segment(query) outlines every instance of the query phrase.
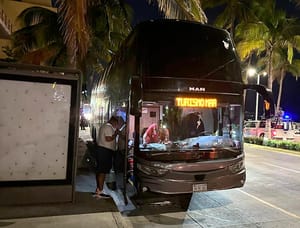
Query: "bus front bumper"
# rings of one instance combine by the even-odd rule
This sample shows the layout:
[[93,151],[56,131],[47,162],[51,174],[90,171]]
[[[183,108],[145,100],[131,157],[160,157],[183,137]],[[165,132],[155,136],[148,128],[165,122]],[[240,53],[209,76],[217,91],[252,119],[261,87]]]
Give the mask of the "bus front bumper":
[[[229,189],[242,187],[244,185],[246,178],[246,170],[242,168],[242,170],[234,174],[229,172],[219,171],[224,173],[222,175],[217,175],[218,172],[207,174],[183,173],[179,175],[187,178],[173,178],[178,176],[178,173],[173,173],[171,172],[164,176],[160,176],[158,177],[146,175],[141,172],[139,173],[140,187],[146,188],[152,192],[155,192],[165,194],[180,194],[198,192],[203,192],[208,191]],[[197,180],[197,176],[201,176],[201,181]]]

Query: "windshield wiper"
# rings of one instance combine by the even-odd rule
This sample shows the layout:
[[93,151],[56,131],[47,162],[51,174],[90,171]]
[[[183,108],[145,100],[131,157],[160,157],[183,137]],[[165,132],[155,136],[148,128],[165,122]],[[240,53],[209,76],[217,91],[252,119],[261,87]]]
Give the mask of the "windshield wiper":
[[235,59],[232,59],[228,61],[222,65],[221,65],[205,75],[198,78],[204,79],[202,78],[207,78],[207,77],[212,75],[216,73],[218,71],[223,68],[227,65],[235,61]]

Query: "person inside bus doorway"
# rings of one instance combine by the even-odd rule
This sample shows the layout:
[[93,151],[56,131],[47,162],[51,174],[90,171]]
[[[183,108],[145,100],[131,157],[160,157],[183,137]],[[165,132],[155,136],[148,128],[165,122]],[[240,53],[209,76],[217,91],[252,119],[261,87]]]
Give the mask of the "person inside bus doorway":
[[159,128],[158,125],[156,123],[152,123],[147,129],[143,135],[143,144],[156,143],[168,143],[169,141],[169,131],[168,129],[161,126]]
[[109,121],[105,123],[100,127],[98,136],[96,140],[97,145],[96,154],[97,165],[96,170],[96,179],[97,187],[95,193],[95,197],[100,198],[107,198],[111,197],[103,192],[104,183],[106,175],[111,171],[112,165],[113,153],[115,153],[116,147],[116,140],[118,133],[118,120],[116,117],[112,116],[109,120]]
[[170,137],[169,133],[169,129],[164,127],[160,127],[162,128],[159,128],[159,142],[162,143],[166,144],[170,143],[170,141],[169,137]]
[[193,112],[188,114],[183,118],[182,125],[183,134],[184,138],[190,138],[194,137],[203,136],[205,133],[204,121],[203,120],[202,113],[200,112]]
[[159,138],[159,132],[158,125],[155,123],[154,123],[150,125],[147,129],[143,135],[143,142],[144,146],[145,144],[154,143],[159,143],[160,139]]

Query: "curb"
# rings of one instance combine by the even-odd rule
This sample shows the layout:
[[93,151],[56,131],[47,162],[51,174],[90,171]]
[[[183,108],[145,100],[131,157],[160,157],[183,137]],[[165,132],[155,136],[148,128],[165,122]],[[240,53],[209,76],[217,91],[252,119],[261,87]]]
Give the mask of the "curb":
[[300,158],[300,151],[296,151],[284,149],[280,148],[272,147],[261,145],[248,143],[244,143],[245,145],[259,148],[263,150],[267,150],[269,152],[274,152],[290,154],[297,156],[299,156]]

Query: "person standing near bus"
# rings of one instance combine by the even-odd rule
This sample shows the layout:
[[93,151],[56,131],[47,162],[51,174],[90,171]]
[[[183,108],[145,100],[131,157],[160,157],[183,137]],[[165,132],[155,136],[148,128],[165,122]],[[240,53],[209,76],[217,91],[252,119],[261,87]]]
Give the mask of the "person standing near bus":
[[97,165],[96,172],[96,179],[97,187],[95,193],[95,197],[100,198],[109,198],[110,196],[104,193],[103,190],[104,185],[105,177],[110,171],[112,167],[112,163],[113,153],[115,153],[116,147],[116,138],[118,134],[117,125],[118,127],[118,120],[116,117],[112,116],[109,120],[109,121],[105,123],[100,127],[98,136],[96,140],[97,145],[96,154]]

